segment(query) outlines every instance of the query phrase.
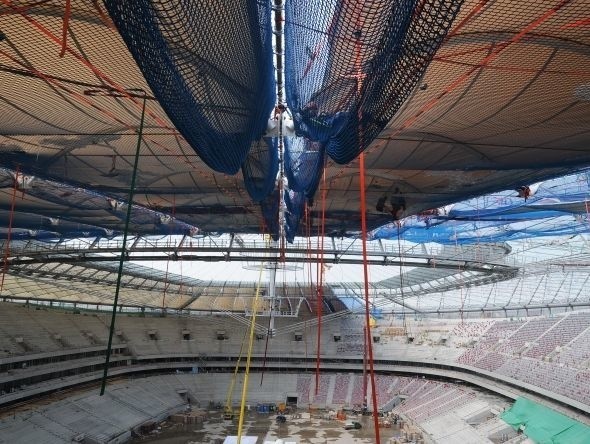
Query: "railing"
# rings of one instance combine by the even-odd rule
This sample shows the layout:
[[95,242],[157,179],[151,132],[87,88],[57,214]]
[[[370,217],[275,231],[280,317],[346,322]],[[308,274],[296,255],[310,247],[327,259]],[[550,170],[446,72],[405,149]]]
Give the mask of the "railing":
[[[363,253],[358,242],[353,241],[346,246],[341,241],[339,246],[333,239],[325,243],[323,252],[313,247],[309,249],[306,242],[297,242],[290,244],[284,252],[276,246],[269,247],[267,241],[247,240],[236,241],[232,238],[193,238],[185,236],[181,238],[168,236],[164,238],[151,238],[141,237],[133,239],[126,243],[125,252],[128,260],[138,261],[171,260],[239,261],[278,262],[279,255],[288,263],[300,263],[319,260],[320,252],[325,263],[342,263],[355,264],[360,263]],[[502,271],[515,272],[515,268],[503,264],[501,257],[509,251],[501,246],[446,247],[436,246],[416,252],[416,246],[400,251],[395,243],[369,242],[367,253],[370,265],[394,265],[402,263],[408,266],[480,271],[486,273]],[[9,265],[23,265],[35,263],[71,263],[118,260],[123,244],[119,239],[97,239],[92,242],[79,239],[69,241],[46,243],[35,241],[19,241],[11,242]]]
[[[206,237],[195,238],[189,237],[168,236],[164,238],[139,237],[129,239],[125,248],[127,252],[139,251],[174,250],[187,252],[210,251],[246,252],[251,251],[262,251],[275,252],[279,248],[270,246],[267,241],[254,239],[237,241],[229,237],[218,238]],[[444,255],[445,258],[463,260],[484,261],[490,253],[497,259],[510,251],[502,246],[444,246],[435,244],[418,248],[416,245],[408,245],[400,250],[397,243],[392,242],[368,241],[367,246],[367,252],[372,255],[402,256],[407,255],[426,258]],[[72,240],[53,242],[25,241],[12,241],[10,248],[11,254],[38,253],[52,253],[77,254],[84,252],[119,253],[123,246],[122,239],[98,239],[92,240],[77,239]],[[327,238],[324,242],[324,254],[355,255],[362,254],[360,242],[355,239],[337,243],[331,242],[333,238]],[[314,254],[321,251],[318,242],[311,242],[311,250],[306,239],[287,245],[287,252],[307,253],[311,251]],[[0,248],[5,249],[5,241],[1,241]]]

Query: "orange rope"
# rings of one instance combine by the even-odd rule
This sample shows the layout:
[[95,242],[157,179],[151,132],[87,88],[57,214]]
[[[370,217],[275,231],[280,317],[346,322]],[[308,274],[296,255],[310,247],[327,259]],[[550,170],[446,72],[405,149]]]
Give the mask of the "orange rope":
[[0,294],[2,291],[6,273],[8,266],[8,258],[10,254],[10,246],[12,231],[13,218],[15,210],[15,205],[18,185],[19,169],[18,165],[15,172],[15,176],[13,190],[10,213],[8,229],[6,243],[3,265],[2,276],[0,284]]

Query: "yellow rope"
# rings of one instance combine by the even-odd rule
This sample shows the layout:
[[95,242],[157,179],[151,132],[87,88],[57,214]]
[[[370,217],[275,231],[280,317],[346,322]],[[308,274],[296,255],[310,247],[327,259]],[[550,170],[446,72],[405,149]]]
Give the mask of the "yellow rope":
[[244,379],[241,399],[240,412],[237,435],[237,444],[241,444],[242,429],[243,425],[245,406],[248,384],[250,366],[253,344],[255,328],[256,314],[258,306],[258,302],[260,291],[264,262],[261,262],[257,287],[252,308],[252,317],[250,329],[249,345],[248,349]]
[[246,331],[245,333],[242,342],[237,362],[235,367],[234,372],[228,392],[226,401],[225,412],[234,414],[233,413],[232,399],[235,385],[235,381],[236,381],[240,363],[242,358],[243,353],[244,345],[248,336]]

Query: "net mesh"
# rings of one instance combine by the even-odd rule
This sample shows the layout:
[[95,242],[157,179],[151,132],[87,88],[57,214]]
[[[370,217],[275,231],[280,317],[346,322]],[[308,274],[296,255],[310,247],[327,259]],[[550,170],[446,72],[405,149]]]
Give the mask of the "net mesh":
[[274,241],[279,240],[279,209],[280,195],[278,189],[274,189],[272,193],[266,196],[260,203],[261,210],[265,226],[263,232],[269,234]]
[[[125,223],[127,208],[126,198],[101,193],[83,188],[38,177],[24,175],[10,169],[0,168],[0,188],[13,189],[16,176],[18,193],[28,201],[42,201],[53,209],[46,215],[30,213],[26,209],[13,215],[19,229],[12,233],[13,239],[45,239],[87,237],[112,237],[122,234],[121,226]],[[161,211],[155,206],[151,208],[134,204],[130,216],[130,229],[136,234],[155,234],[164,235],[181,234],[194,235],[199,231],[196,226],[186,223],[167,213]],[[0,217],[9,215],[8,210],[0,210]],[[96,223],[96,213],[102,214],[100,224]],[[0,238],[6,238],[8,233],[0,231]]]
[[[405,102],[367,150],[367,198],[372,210],[380,197],[399,188],[410,214],[495,191],[558,176],[589,165],[588,132],[590,125],[588,75],[588,0],[565,1],[465,0],[457,18],[427,70]],[[135,204],[171,215],[206,232],[258,232],[263,223],[258,204],[252,203],[241,179],[211,170],[188,144],[165,113],[119,33],[112,24],[101,1],[73,0],[65,55],[61,58],[64,0],[15,0],[0,2],[0,29],[5,38],[0,44],[0,94],[3,112],[0,121],[0,164],[4,167],[125,201],[131,178],[144,90],[148,92],[144,137],[137,179]],[[321,104],[356,98],[356,78],[336,77],[314,89],[305,82],[314,75],[320,81],[337,68],[345,47],[354,49],[354,15],[349,13],[351,25],[330,28],[331,15],[343,23],[351,2],[317,2],[305,6],[321,10],[306,14],[301,5],[298,15],[311,20],[291,24],[295,47],[285,40],[288,51],[303,58],[290,61],[298,93],[308,91],[299,104],[300,114],[311,97]],[[235,12],[235,8],[267,8],[243,3],[198,4],[199,11],[223,7],[224,13],[214,12],[197,17],[211,25],[194,34],[200,44],[211,43],[215,56],[197,68],[209,74],[215,66],[248,71],[235,76],[239,81],[259,78],[263,72],[248,59],[253,32],[241,26],[246,13]],[[90,225],[120,232],[125,224],[102,203],[88,212],[81,200],[54,199],[47,194],[28,192],[16,204],[13,228],[40,232],[46,228],[47,217],[60,216],[61,221],[53,233],[63,228],[67,218],[88,233]],[[356,171],[329,162],[326,175],[329,179],[326,232],[358,232],[358,180],[351,179]],[[208,112],[238,119],[226,109],[239,110],[242,102],[231,100],[207,103],[208,97],[200,97],[205,118],[187,122],[214,139],[217,121]],[[513,232],[519,225],[485,220],[490,239],[494,229],[501,238],[535,232],[536,211],[520,233]],[[347,113],[332,113],[319,123],[334,121],[323,148],[346,127]],[[0,222],[5,231],[10,219],[11,186],[9,181],[0,195],[3,211]],[[202,77],[214,98],[219,88],[233,93],[233,84],[213,75]],[[578,212],[544,220],[556,227],[561,220],[568,220],[581,230],[588,214]],[[465,234],[480,222],[454,220],[445,237]],[[153,5],[167,5],[164,17],[196,7],[184,0],[180,3],[159,1]],[[391,221],[389,213],[368,211],[368,225],[373,228]],[[438,221],[422,214],[416,221],[427,240]],[[214,145],[210,139],[205,146],[229,158],[236,146]],[[143,232],[161,233],[167,227],[147,222],[136,226]],[[377,55],[378,48],[362,46],[363,61]],[[366,18],[359,40],[367,39],[369,24]],[[252,136],[241,146],[251,148],[260,139]],[[431,3],[416,2],[423,16]],[[262,172],[256,172],[255,191],[261,183]],[[176,89],[170,99],[187,99]],[[131,30],[136,38],[146,34],[140,28]],[[152,34],[141,44],[155,46]],[[352,120],[359,116],[355,107],[349,107]],[[295,190],[302,175],[288,184]],[[471,237],[484,239],[479,228]],[[385,95],[372,101],[387,103]],[[266,24],[257,31],[267,36]],[[259,107],[260,93],[251,104]],[[543,233],[553,232],[545,222]],[[383,11],[392,3],[382,1]],[[363,77],[364,89],[370,79]],[[181,24],[173,22],[173,32]],[[154,63],[156,72],[164,70]]]
[[302,218],[304,211],[306,199],[306,196],[304,192],[299,192],[292,190],[286,190],[284,197],[286,207],[285,224],[285,234],[287,242],[292,243],[299,229],[300,222]]
[[447,33],[462,4],[461,0],[442,1],[438,0],[379,0],[360,3],[343,0],[323,0],[312,7],[307,2],[296,0],[287,3],[285,31],[286,39],[286,91],[289,105],[293,111],[296,128],[299,134],[326,144],[326,151],[337,163],[348,163],[368,146],[396,113],[415,87]]
[[279,167],[278,160],[277,138],[265,138],[254,143],[242,167],[242,170],[245,186],[252,199],[256,202],[260,202],[273,191]]
[[306,197],[313,198],[320,179],[324,162],[325,151],[323,146],[320,142],[315,142],[303,137],[297,137],[293,138],[285,138],[284,144],[285,160],[285,174],[288,180],[289,188],[293,191],[304,193]]
[[252,142],[259,139],[266,129],[267,121],[275,102],[275,84],[272,59],[272,40],[270,3],[249,1],[215,2],[202,2],[195,0],[168,1],[164,0],[105,0],[105,4],[120,33],[159,102],[176,127],[207,165],[217,171],[232,174],[237,172],[246,158]]

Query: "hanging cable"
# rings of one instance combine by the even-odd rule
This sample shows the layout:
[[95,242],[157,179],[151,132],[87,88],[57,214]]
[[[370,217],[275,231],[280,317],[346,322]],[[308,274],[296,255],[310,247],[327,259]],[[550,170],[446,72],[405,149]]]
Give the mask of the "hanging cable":
[[16,169],[11,202],[11,208],[9,218],[9,222],[7,234],[5,250],[3,263],[2,276],[0,284],[0,295],[2,292],[6,274],[8,266],[8,259],[10,255],[10,246],[12,235],[12,230],[13,220],[15,209],[16,195],[18,186],[19,168],[17,165]]
[[269,317],[266,336],[263,362],[260,385],[262,385],[265,372],[269,341],[274,329],[273,316],[276,303],[276,273],[280,263],[285,264],[286,234],[286,203],[285,195],[286,191],[285,182],[285,158],[283,128],[283,118],[286,108],[284,101],[284,84],[283,75],[284,71],[283,50],[283,0],[274,0],[272,9],[274,14],[274,43],[276,68],[276,92],[277,102],[275,106],[274,117],[277,121],[278,127],[278,162],[279,166],[278,177],[278,226],[279,256],[274,263],[274,268],[271,272],[273,276],[270,283],[273,286],[272,291],[272,296],[269,302]]
[[[458,272],[460,280],[460,301],[461,305],[460,312],[461,324],[465,323],[464,322],[464,318],[463,309],[464,305],[463,284],[463,278],[462,273],[461,266],[459,263],[458,268]],[[457,233],[455,228],[455,244],[456,252],[455,254],[456,256],[459,250],[458,238]],[[463,253],[461,248],[461,254],[463,260]]]
[[246,364],[243,384],[239,418],[237,434],[237,444],[241,444],[242,430],[243,426],[246,398],[248,386],[249,374],[251,359],[256,321],[256,316],[260,291],[264,266],[264,262],[261,262],[258,281],[255,296],[253,303],[252,316],[249,335],[249,343]]
[[[166,310],[165,309],[165,302],[167,291],[170,285],[170,284],[168,280],[169,271],[170,257],[168,254],[166,264],[166,269],[164,281],[164,286],[162,302],[162,311]],[[175,194],[173,194],[173,202],[172,211],[171,215],[173,220],[175,219]]]
[[124,263],[126,256],[126,245],[130,223],[137,172],[145,119],[145,115],[147,96],[144,90],[143,99],[143,103],[137,142],[134,164],[128,198],[126,218],[125,223],[118,271],[110,325],[109,334],[102,379],[100,392],[100,396],[104,395],[108,373],[115,322],[119,295],[123,270]]
[[169,267],[170,259],[168,255],[168,258],[166,262],[166,268],[164,281],[164,285],[162,301],[162,304],[161,308],[163,312],[165,308],[165,302],[167,290],[169,285],[168,281]]
[[[267,327],[267,331],[265,343],[264,354],[260,382],[260,386],[262,386],[265,372],[266,368],[266,364],[268,349],[269,340],[272,333],[272,314],[274,301],[274,297],[272,301],[271,299],[271,304],[268,323]],[[273,281],[272,285],[276,286]],[[276,274],[276,268],[275,271]]]
[[401,223],[399,220],[394,222],[397,226],[397,236],[398,248],[399,264],[400,286],[400,293],[402,304],[402,323],[403,327],[404,335],[407,335],[407,326],[405,309],[404,294],[403,271],[403,261],[402,257],[403,257],[401,245],[401,234],[400,229]]
[[181,254],[180,256],[179,254],[177,259],[178,259],[180,270],[180,279],[179,290],[179,294],[182,294],[184,283],[183,266],[183,262]]

